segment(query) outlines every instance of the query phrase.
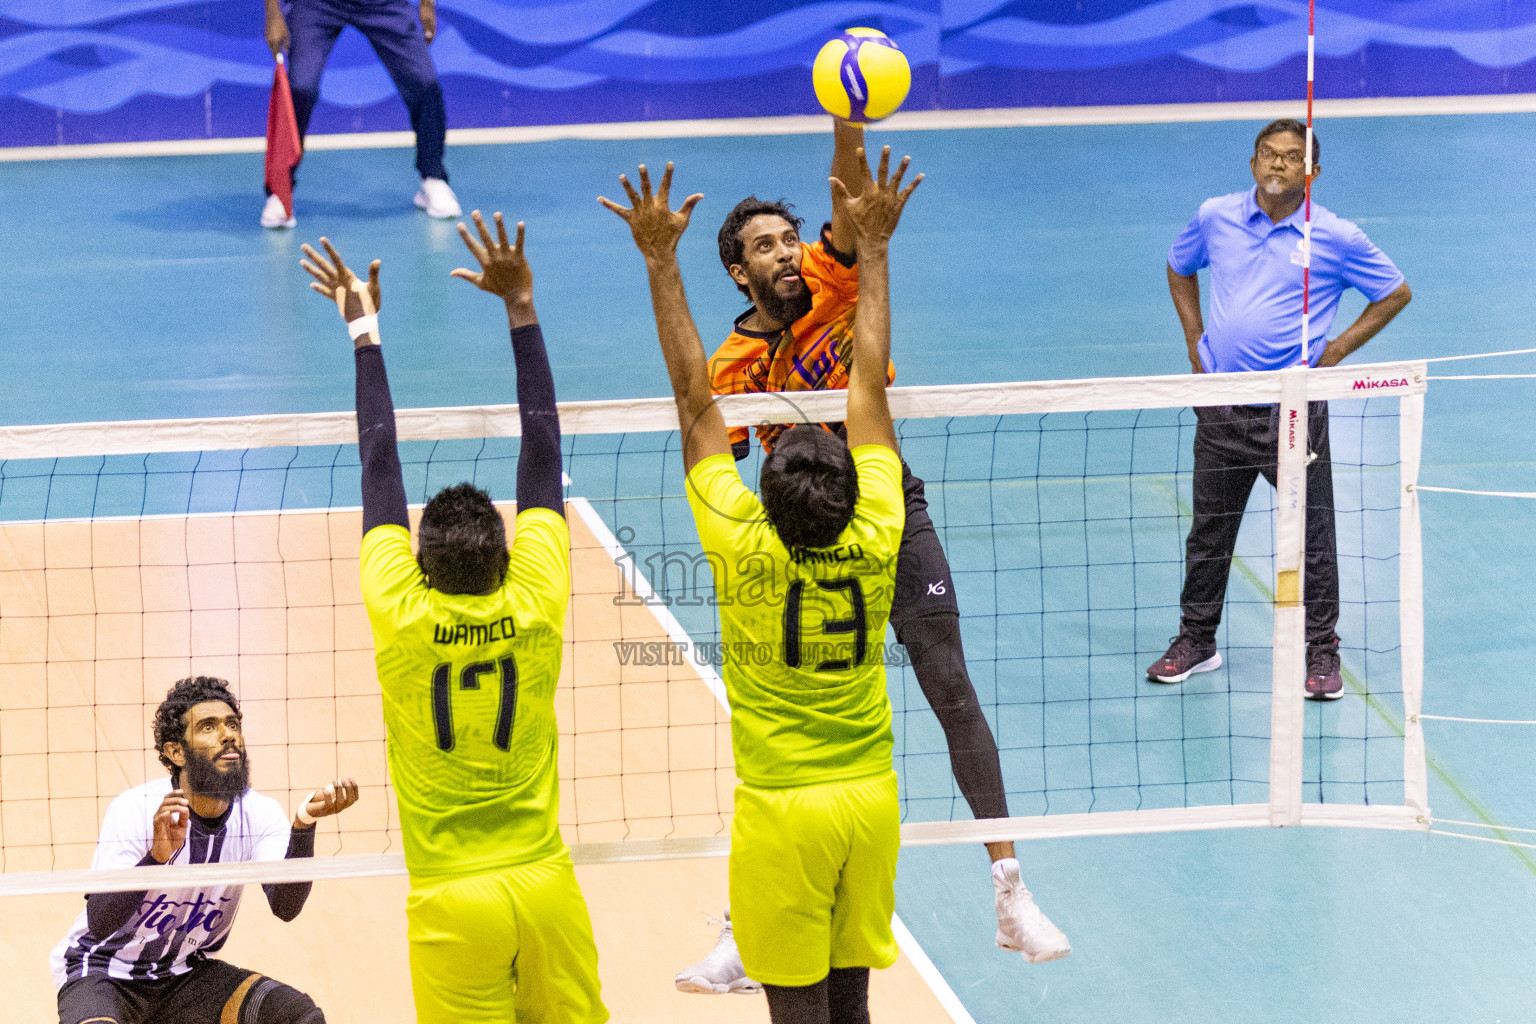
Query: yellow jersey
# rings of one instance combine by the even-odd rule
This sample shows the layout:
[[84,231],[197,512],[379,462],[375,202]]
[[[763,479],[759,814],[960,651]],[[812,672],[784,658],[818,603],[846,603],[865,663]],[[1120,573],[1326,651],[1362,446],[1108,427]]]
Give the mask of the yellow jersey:
[[867,444],[852,452],[860,489],[854,516],[833,547],[790,552],[769,525],[759,499],[742,483],[731,454],[713,455],[694,466],[687,479],[687,491],[703,549],[713,567],[723,646],[723,676],[730,704],[733,747],[738,775],[744,783],[761,788],[785,788],[875,777],[892,771],[892,713],[886,689],[884,642],[905,515],[900,457],[888,447]]
[[532,508],[517,514],[509,567],[502,587],[490,595],[451,595],[430,588],[415,558],[407,529],[397,525],[378,525],[363,537],[360,572],[363,598],[373,632],[388,738],[388,764],[398,803],[407,866],[413,881],[458,878],[533,861],[559,852],[565,847],[558,829],[557,727],[553,701],[562,660],[564,624],[570,589],[569,530],[564,518],[547,508]]

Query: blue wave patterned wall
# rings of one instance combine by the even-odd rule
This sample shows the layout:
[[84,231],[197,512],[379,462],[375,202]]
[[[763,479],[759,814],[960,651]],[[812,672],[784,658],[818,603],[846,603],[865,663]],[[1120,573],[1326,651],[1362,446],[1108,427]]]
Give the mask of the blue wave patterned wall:
[[[447,93],[450,124],[457,127],[814,112],[807,69],[821,41],[841,26],[875,24],[897,39],[915,64],[909,109],[1260,99],[1298,96],[1303,88],[1306,0],[818,0],[755,0],[727,3],[692,0],[439,0],[439,35],[432,48]],[[261,134],[271,71],[260,0],[0,0],[0,146]],[[1536,0],[1319,0],[1317,20],[1320,95],[1328,97],[1536,91]],[[312,131],[403,129],[406,114],[364,39],[348,30],[332,56]]]

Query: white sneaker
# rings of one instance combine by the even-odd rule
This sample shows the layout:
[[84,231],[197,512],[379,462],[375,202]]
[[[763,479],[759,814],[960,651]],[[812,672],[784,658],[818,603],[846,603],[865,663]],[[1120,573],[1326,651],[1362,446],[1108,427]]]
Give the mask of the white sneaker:
[[288,213],[280,198],[276,194],[267,196],[260,218],[261,226],[268,229],[290,229],[296,227],[296,218]]
[[1066,936],[1036,906],[1029,891],[1021,880],[1017,859],[1007,858],[992,865],[998,922],[996,945],[1006,950],[1021,952],[1029,963],[1040,963],[1065,957],[1071,953],[1071,945]]
[[706,994],[754,994],[762,992],[762,986],[746,976],[727,911],[727,916],[715,946],[705,958],[679,972],[675,978],[675,985],[680,992]]
[[454,219],[462,216],[462,209],[455,194],[446,181],[438,178],[429,177],[422,179],[420,187],[414,197],[414,204],[433,218],[442,219]]

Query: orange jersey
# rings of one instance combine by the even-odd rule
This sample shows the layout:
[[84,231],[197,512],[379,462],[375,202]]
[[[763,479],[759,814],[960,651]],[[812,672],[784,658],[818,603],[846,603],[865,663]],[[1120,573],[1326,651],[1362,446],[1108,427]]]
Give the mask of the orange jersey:
[[[852,336],[860,273],[857,266],[846,266],[826,247],[825,236],[822,241],[802,244],[801,275],[812,295],[811,311],[778,332],[754,332],[740,326],[753,310],[738,317],[734,330],[710,360],[711,385],[715,395],[847,388],[853,348]],[[768,448],[784,427],[776,425],[756,427],[760,441]],[[729,434],[733,447],[749,440],[747,427],[732,427]],[[888,365],[888,382],[895,381],[894,365]]]

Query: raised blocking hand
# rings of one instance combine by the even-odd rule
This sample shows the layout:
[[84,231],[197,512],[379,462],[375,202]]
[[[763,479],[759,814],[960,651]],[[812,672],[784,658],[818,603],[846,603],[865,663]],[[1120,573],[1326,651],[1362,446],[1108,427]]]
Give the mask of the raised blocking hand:
[[458,231],[466,246],[482,269],[477,273],[461,267],[451,271],[451,276],[465,280],[482,290],[499,296],[509,304],[528,304],[532,303],[533,281],[530,267],[524,255],[525,224],[518,222],[515,242],[509,242],[501,212],[493,213],[498,236],[493,239],[478,209],[471,214],[480,238],[477,242],[463,222],[458,224]]
[[369,266],[367,285],[363,284],[346,264],[327,238],[323,237],[319,240],[329,257],[322,256],[310,245],[304,244],[301,248],[307,258],[301,261],[301,267],[316,280],[309,286],[316,292],[336,302],[343,319],[350,322],[363,316],[377,313],[381,307],[382,301],[379,277],[381,262],[375,259]]
[[670,161],[654,196],[646,165],[638,166],[641,188],[638,194],[626,175],[619,176],[632,207],[626,208],[602,196],[598,197],[598,202],[628,223],[637,246],[648,260],[674,257],[678,241],[688,227],[693,209],[704,196],[700,192],[689,196],[675,212],[669,208],[669,195],[674,167]]
[[903,156],[893,177],[888,175],[890,146],[882,148],[878,179],[872,178],[863,148],[857,150],[861,189],[857,196],[851,194],[847,185],[835,177],[830,182],[835,216],[841,214],[853,229],[862,253],[865,246],[882,244],[888,241],[896,227],[906,203],[925,176],[919,173],[903,191],[900,186],[910,162],[910,157]]

